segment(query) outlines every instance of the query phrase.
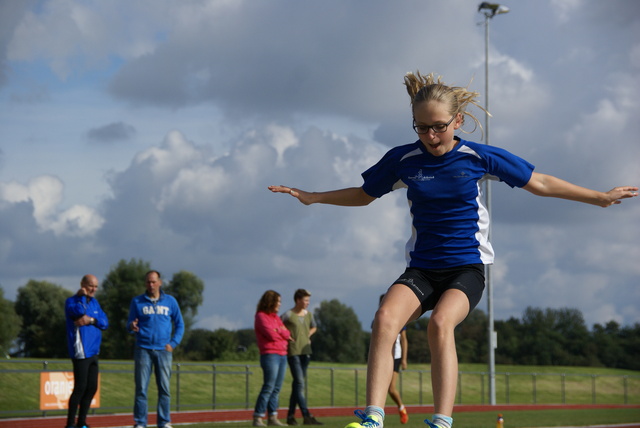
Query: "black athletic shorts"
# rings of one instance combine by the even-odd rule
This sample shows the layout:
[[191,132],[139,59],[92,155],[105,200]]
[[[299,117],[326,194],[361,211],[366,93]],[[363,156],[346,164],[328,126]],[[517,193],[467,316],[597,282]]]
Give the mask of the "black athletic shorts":
[[408,268],[393,284],[399,283],[410,287],[421,302],[422,314],[433,309],[440,298],[445,291],[451,289],[458,289],[465,293],[469,301],[469,313],[475,308],[481,299],[485,285],[484,270],[484,264],[472,264],[452,268],[436,269]]
[[398,372],[400,371],[401,363],[402,359],[400,358],[394,358],[394,362],[393,369],[394,372]]

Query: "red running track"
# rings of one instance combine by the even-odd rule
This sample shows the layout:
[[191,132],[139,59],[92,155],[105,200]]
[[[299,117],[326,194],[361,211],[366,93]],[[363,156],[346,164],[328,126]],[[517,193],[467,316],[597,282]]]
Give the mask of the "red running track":
[[[252,420],[253,410],[213,410],[211,411],[194,411],[172,412],[172,424],[193,423],[220,422]],[[640,409],[640,405],[498,405],[494,406],[488,405],[460,405],[455,407],[455,412],[501,412],[527,410],[572,409],[605,408],[635,408]],[[66,423],[66,416],[58,416],[54,417],[17,418],[7,419],[0,419],[0,428],[63,428]],[[92,428],[133,427],[133,418],[131,413],[125,414],[89,415],[88,422]],[[329,407],[325,408],[313,408],[313,414],[317,417],[349,416],[353,414],[353,408],[341,407]],[[433,413],[433,406],[407,406],[410,413],[427,414]],[[156,423],[156,413],[150,413],[148,427],[154,427]],[[616,427],[633,428],[640,428],[640,423],[632,424],[615,425]],[[384,409],[392,414],[396,411],[394,406]]]

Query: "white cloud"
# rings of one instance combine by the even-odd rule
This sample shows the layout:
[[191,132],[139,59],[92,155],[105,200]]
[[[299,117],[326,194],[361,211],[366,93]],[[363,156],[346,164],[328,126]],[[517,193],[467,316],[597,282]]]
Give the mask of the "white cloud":
[[192,161],[200,156],[200,154],[192,143],[188,142],[180,132],[176,131],[171,131],[165,138],[161,146],[152,147],[138,154],[135,158],[132,167],[134,168],[146,165],[152,173],[160,179],[162,179],[175,173],[176,170],[188,164]]
[[63,198],[64,185],[58,178],[46,175],[32,178],[26,186],[16,182],[0,183],[0,206],[6,208],[11,205],[22,202],[30,202],[33,207],[33,216],[41,231],[52,231],[57,235],[85,236],[94,234],[104,224],[104,219],[92,208],[80,205],[75,205],[64,211],[59,210],[59,206]]
[[266,130],[271,136],[271,144],[275,149],[277,153],[276,167],[285,167],[284,160],[284,154],[287,149],[298,146],[299,142],[292,130],[280,126],[270,125]]
[[157,35],[159,28],[169,24],[174,17],[166,4],[147,0],[134,3],[117,1],[111,2],[85,2],[81,3],[69,0],[52,0],[43,3],[40,9],[28,11],[17,27],[7,50],[8,58],[12,61],[29,61],[43,57],[50,65],[52,70],[62,79],[67,79],[74,73],[80,73],[103,66],[112,60],[111,56],[129,59],[151,54],[162,41]]
[[185,168],[180,170],[174,180],[166,187],[163,190],[157,204],[158,209],[162,211],[167,207],[174,206],[186,207],[203,213],[215,206],[217,200],[226,195],[225,190],[233,188],[234,184],[232,179],[226,175],[223,169],[204,165]]
[[53,222],[48,226],[58,235],[67,234],[80,237],[92,235],[101,228],[105,220],[93,209],[87,206],[75,205],[70,208],[61,212]]
[[553,11],[551,15],[557,20],[559,24],[566,24],[571,18],[571,14],[583,4],[583,0],[550,0],[550,6],[552,7]]

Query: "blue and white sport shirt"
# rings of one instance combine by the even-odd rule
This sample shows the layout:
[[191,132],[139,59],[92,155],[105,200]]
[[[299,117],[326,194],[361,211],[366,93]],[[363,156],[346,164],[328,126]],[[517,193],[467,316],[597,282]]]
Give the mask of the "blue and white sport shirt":
[[533,165],[503,149],[460,139],[453,150],[441,156],[432,156],[419,140],[414,143],[393,148],[376,164],[362,174],[364,180],[363,189],[368,195],[378,198],[398,188],[407,188],[407,195],[412,221],[412,235],[406,246],[407,266],[430,269],[446,268],[478,263],[489,264],[493,262],[494,252],[487,238],[489,222],[488,212],[483,203],[482,184],[485,179],[498,179],[513,187],[523,187],[528,183],[534,169]]

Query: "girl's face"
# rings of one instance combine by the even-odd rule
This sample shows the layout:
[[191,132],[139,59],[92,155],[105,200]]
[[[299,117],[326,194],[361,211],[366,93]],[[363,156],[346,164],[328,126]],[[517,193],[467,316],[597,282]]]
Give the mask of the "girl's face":
[[454,131],[462,125],[462,117],[459,113],[453,117],[449,112],[446,104],[438,101],[429,101],[415,105],[413,111],[415,124],[418,129],[428,127],[435,125],[444,125],[449,123],[444,132],[438,133],[431,128],[422,133],[418,134],[420,140],[426,148],[429,153],[435,156],[441,156],[447,153],[453,149],[457,143],[454,137]]

